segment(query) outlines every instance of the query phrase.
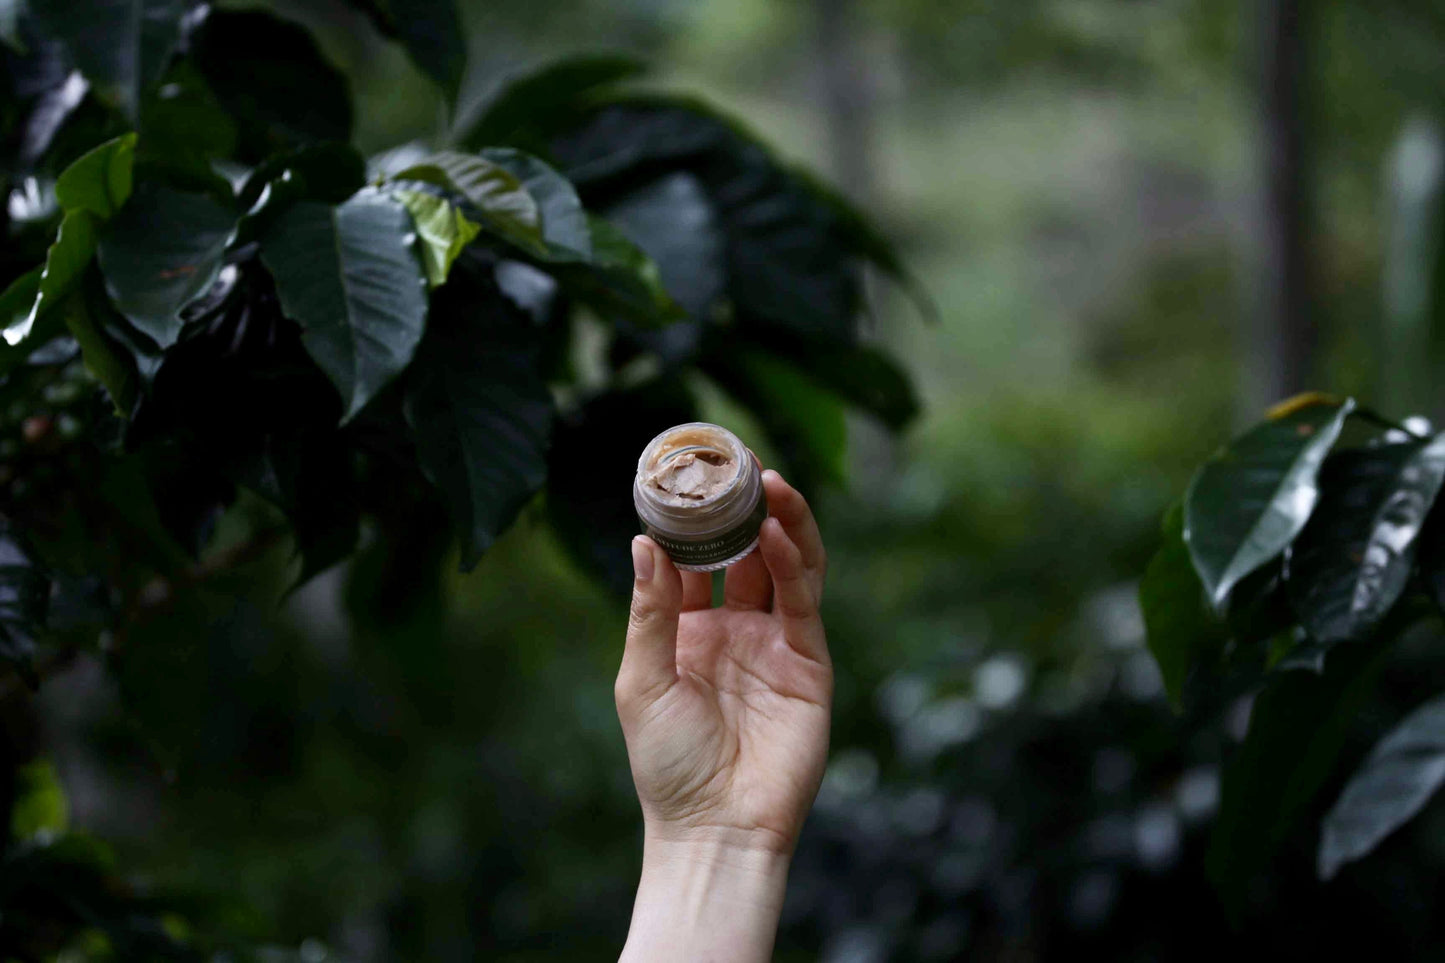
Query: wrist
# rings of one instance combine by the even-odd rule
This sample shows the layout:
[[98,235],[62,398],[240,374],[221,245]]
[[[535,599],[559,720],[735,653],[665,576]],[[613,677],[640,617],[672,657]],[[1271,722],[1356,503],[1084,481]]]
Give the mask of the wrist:
[[772,841],[739,831],[690,830],[685,834],[648,830],[644,844],[643,867],[627,945],[622,957],[623,962],[710,959],[737,961],[767,961],[770,957],[786,886],[790,855]]

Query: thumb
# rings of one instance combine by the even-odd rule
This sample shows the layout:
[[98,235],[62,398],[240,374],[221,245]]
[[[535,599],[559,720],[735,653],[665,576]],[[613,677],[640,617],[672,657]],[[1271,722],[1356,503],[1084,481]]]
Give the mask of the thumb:
[[652,702],[676,681],[676,642],[683,592],[681,577],[666,552],[645,536],[637,536],[632,543],[635,578],[625,649],[615,689],[618,708],[623,714],[641,709]]

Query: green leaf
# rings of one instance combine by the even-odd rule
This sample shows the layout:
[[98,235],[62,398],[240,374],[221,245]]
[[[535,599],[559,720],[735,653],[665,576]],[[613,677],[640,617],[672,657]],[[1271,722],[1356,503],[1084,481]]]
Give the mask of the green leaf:
[[10,832],[14,838],[25,840],[43,833],[59,835],[65,832],[69,823],[69,804],[52,763],[47,759],[38,759],[17,768],[15,774],[17,783],[15,800],[11,814]]
[[204,194],[180,191],[147,181],[139,186],[132,200],[108,226],[99,243],[97,253],[109,296],[119,311],[163,350],[175,342],[183,326],[182,308],[209,289],[220,271],[226,249],[236,232],[236,215]]
[[209,10],[199,28],[189,36],[190,55],[219,101],[235,120],[239,134],[238,153],[243,161],[257,164],[273,153],[320,141],[350,141],[353,115],[349,85],[343,75],[327,61],[309,32],[299,25],[260,10]]
[[551,435],[552,407],[550,396],[536,368],[536,332],[531,323],[493,288],[477,283],[468,275],[459,275],[434,294],[434,318],[410,376],[404,407],[424,473],[444,495],[461,542],[461,569],[470,570],[546,479],[546,453]]
[[1183,510],[1177,503],[1169,509],[1163,520],[1163,543],[1147,567],[1139,588],[1140,605],[1146,628],[1147,644],[1159,667],[1171,705],[1177,710],[1181,709],[1183,688],[1191,670],[1202,660],[1220,655],[1228,639],[1228,633],[1208,603],[1204,588],[1195,571],[1183,538]]
[[139,389],[135,365],[129,356],[106,332],[91,307],[85,291],[77,290],[67,295],[59,310],[68,330],[80,347],[85,365],[107,390],[117,410],[128,415],[133,410]]
[[38,267],[17,278],[0,296],[0,331],[6,332],[6,336],[0,343],[0,374],[6,373],[30,355],[31,349],[49,339],[49,333],[44,331],[37,332],[27,345],[11,345],[8,333],[14,326],[26,324],[37,295],[43,267]]
[[1320,499],[1315,511],[1286,554],[1286,582],[1295,612],[1314,640],[1327,646],[1366,633],[1379,621],[1404,591],[1414,563],[1416,539],[1445,479],[1445,434],[1428,440],[1337,452],[1325,460],[1319,474]]
[[143,151],[150,155],[184,159],[188,165],[199,166],[214,158],[229,157],[235,151],[238,135],[236,124],[216,97],[195,65],[189,60],[182,60],[169,70],[158,88],[142,101],[140,124],[140,139]]
[[878,418],[886,426],[896,431],[906,427],[920,412],[920,404],[910,378],[901,365],[879,346],[797,342],[786,354],[797,366],[839,397]]
[[1311,673],[1278,673],[1253,703],[1247,736],[1224,769],[1221,786],[1221,803],[1206,859],[1206,870],[1234,916],[1240,916],[1256,883],[1267,873],[1272,857],[1331,773],[1352,722],[1372,687],[1390,649],[1389,645],[1418,613],[1395,611],[1368,643],[1344,643],[1333,650],[1321,676]]
[[306,350],[341,393],[345,419],[349,419],[410,362],[425,329],[428,303],[426,278],[413,246],[413,224],[405,209],[396,202],[376,193],[362,193],[338,207],[307,201],[286,209],[262,238],[261,257],[275,279],[284,314],[301,324]]
[[538,205],[521,181],[502,165],[478,156],[446,151],[431,156],[424,162],[401,171],[392,178],[393,182],[416,181],[431,184],[458,195],[470,205],[469,212],[484,229],[535,256],[546,257],[549,253],[543,237]]
[[606,219],[656,263],[663,286],[669,296],[693,318],[707,320],[724,290],[726,279],[726,242],[712,206],[699,179],[686,172],[677,172],[648,183],[613,200],[607,210]]
[[658,327],[685,318],[684,312],[669,296],[663,285],[659,269],[651,259],[616,228],[602,218],[590,217],[589,222],[592,245],[592,259],[589,265],[560,264],[552,271],[573,294],[606,317],[625,320],[645,328]]
[[48,33],[65,42],[76,64],[102,98],[119,106],[133,121],[138,116],[143,93],[158,81],[180,41],[180,22],[186,6],[181,0],[73,0],[63,3],[45,0],[33,6],[31,12]]
[[358,152],[348,144],[324,142],[273,155],[251,172],[238,195],[240,206],[246,211],[237,225],[237,242],[247,243],[260,237],[280,213],[299,201],[308,200],[337,204],[343,203],[364,186],[366,181],[365,163]]
[[624,55],[604,54],[574,56],[506,77],[475,104],[459,111],[464,117],[456,127],[463,132],[456,140],[473,151],[496,143],[519,143],[519,134],[545,120],[551,120],[590,93],[640,73],[644,68],[640,61]]
[[466,65],[465,36],[453,0],[386,0],[395,19],[396,28],[411,59],[420,69],[439,84],[449,100],[455,104]]
[[1331,879],[1343,864],[1361,858],[1373,850],[1383,839],[1417,814],[1445,781],[1445,696],[1437,696],[1408,715],[1373,748],[1323,821],[1318,856],[1318,869],[1321,879]]
[[1214,606],[1220,607],[1236,581],[1281,553],[1304,526],[1318,499],[1317,472],[1354,405],[1352,398],[1339,402],[1312,402],[1265,421],[1215,453],[1196,473],[1186,494],[1184,536],[1196,569]]
[[616,98],[590,111],[580,123],[570,122],[553,138],[550,149],[589,207],[607,214],[612,203],[644,182],[682,169],[697,177],[705,187],[726,240],[727,292],[742,316],[765,328],[847,343],[855,339],[861,304],[860,261],[868,256],[852,244],[834,206],[778,161],[750,132],[706,105],[687,98],[636,95]]
[[[559,421],[551,451],[546,503],[550,525],[573,558],[620,596],[628,592],[633,582],[630,541],[640,530],[629,482],[636,470],[638,454],[657,433],[678,424],[699,420],[697,405],[680,376],[675,373],[631,389],[603,394]],[[596,484],[601,479],[622,479],[622,485]],[[578,465],[589,466],[587,471],[575,470]]]
[[68,213],[87,211],[103,219],[111,217],[125,204],[131,193],[137,135],[129,133],[104,143],[79,158],[61,173],[55,184],[56,200],[62,210]]
[[547,164],[532,155],[510,148],[486,148],[479,156],[500,166],[516,177],[536,204],[539,214],[542,239],[548,247],[548,260],[590,259],[592,255],[592,239],[587,215],[573,185]]
[[79,284],[82,274],[91,262],[96,246],[96,229],[94,215],[82,210],[66,214],[48,251],[46,261],[30,311],[23,319],[14,322],[4,330],[3,336],[8,345],[17,345],[30,336],[34,328],[70,296]]
[[395,190],[391,194],[408,210],[417,229],[423,261],[429,283],[434,288],[444,283],[455,259],[480,231],[478,226],[465,218],[457,208],[444,198],[419,191]]
[[701,369],[758,418],[765,432],[777,447],[800,486],[807,490],[822,482],[842,486],[846,480],[847,431],[844,408],[839,399],[785,359],[756,348],[747,347],[730,350],[703,350]]

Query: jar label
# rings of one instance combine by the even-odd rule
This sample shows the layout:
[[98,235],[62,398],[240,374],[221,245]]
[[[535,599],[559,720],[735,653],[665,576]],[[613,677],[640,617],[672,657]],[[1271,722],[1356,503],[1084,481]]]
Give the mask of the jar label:
[[752,512],[732,528],[701,540],[688,540],[661,533],[653,526],[643,523],[643,532],[664,549],[675,563],[685,565],[709,565],[728,560],[745,549],[758,537],[762,523],[767,518],[768,510],[765,496],[760,490],[758,501]]

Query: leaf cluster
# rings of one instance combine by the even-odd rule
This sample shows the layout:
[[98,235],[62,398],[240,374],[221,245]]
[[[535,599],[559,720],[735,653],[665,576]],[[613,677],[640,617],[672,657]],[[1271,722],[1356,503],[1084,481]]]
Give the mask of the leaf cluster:
[[[1265,420],[1217,451],[1196,473],[1182,502],[1166,515],[1163,544],[1140,582],[1140,597],[1150,645],[1173,703],[1255,691],[1247,737],[1227,769],[1208,868],[1229,902],[1238,902],[1332,773],[1352,722],[1392,643],[1445,605],[1445,510],[1436,507],[1445,477],[1445,435],[1393,424],[1349,399],[1309,393],[1278,405]],[[1319,874],[1329,879],[1343,863],[1363,856],[1419,810],[1445,777],[1438,710],[1430,703],[1404,720],[1365,760],[1325,819],[1318,854]]]

